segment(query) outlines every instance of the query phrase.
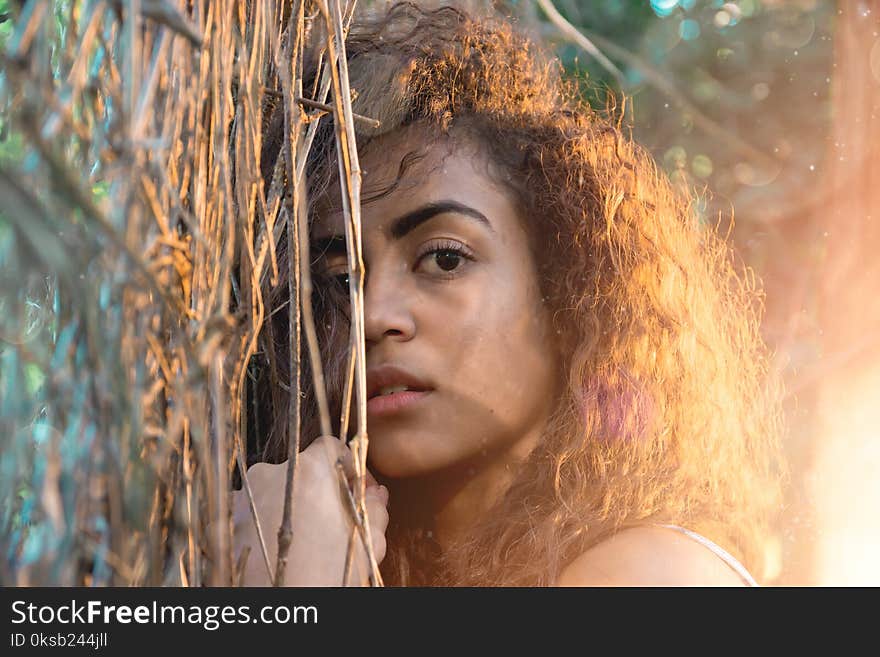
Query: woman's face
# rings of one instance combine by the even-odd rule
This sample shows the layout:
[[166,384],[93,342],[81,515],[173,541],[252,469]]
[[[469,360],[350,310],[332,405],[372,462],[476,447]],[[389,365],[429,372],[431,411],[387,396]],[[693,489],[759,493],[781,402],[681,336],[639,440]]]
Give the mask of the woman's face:
[[[364,199],[395,182],[402,159],[410,152],[423,150],[426,156],[408,169],[394,191],[362,206],[363,246],[366,273],[364,301],[368,400],[369,465],[383,476],[397,478],[434,474],[451,467],[474,467],[498,454],[524,455],[533,447],[550,414],[557,391],[557,367],[548,332],[549,321],[538,288],[536,268],[521,219],[510,195],[490,179],[483,159],[469,145],[440,141],[428,147],[413,128],[374,141],[361,160]],[[342,213],[327,213],[313,231],[316,264],[348,288]]]

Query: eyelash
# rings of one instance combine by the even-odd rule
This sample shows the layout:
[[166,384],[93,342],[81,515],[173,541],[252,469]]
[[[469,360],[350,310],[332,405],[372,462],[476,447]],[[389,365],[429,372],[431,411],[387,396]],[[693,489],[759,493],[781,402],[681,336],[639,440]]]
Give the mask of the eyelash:
[[[446,239],[447,240],[438,240],[429,243],[423,247],[416,259],[415,269],[417,269],[426,257],[439,253],[451,253],[467,261],[472,261],[475,259],[472,251],[462,243]],[[460,266],[441,275],[444,278],[452,278],[456,276]]]
[[[426,257],[439,253],[451,253],[467,261],[474,261],[475,259],[472,251],[462,243],[450,240],[438,240],[425,245],[416,258],[416,263],[414,269],[418,268]],[[339,286],[343,290],[347,293],[348,285],[347,280],[348,272],[341,272],[330,276]],[[454,278],[460,266],[454,269],[439,275],[443,278]]]

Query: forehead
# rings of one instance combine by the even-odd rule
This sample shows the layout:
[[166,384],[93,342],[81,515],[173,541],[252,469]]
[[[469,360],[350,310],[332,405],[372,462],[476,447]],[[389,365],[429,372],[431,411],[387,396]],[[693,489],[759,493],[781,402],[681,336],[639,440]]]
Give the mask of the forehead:
[[[429,134],[422,128],[411,127],[371,141],[360,157],[362,174],[361,195],[361,217],[365,229],[382,229],[396,217],[425,204],[451,200],[473,207],[488,216],[512,217],[516,212],[512,195],[498,183],[498,179],[487,158],[474,143],[462,138]],[[316,214],[314,229],[317,235],[344,234],[344,218],[340,205],[340,191],[337,184],[329,190],[326,208]]]

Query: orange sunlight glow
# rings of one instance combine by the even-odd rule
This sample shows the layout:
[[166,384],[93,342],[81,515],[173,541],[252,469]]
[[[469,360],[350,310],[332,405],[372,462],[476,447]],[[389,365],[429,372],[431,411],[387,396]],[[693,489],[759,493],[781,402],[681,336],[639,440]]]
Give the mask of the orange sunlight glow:
[[868,371],[837,386],[832,393],[826,394],[820,407],[822,426],[818,441],[812,479],[812,490],[816,505],[816,519],[819,531],[816,548],[815,583],[822,586],[880,586],[880,364]]

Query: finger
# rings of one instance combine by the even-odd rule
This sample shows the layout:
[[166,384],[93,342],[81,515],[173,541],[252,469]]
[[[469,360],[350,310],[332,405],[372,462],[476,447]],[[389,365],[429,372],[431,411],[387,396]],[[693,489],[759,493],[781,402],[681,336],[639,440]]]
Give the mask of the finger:
[[377,529],[384,533],[387,528],[390,518],[388,511],[382,500],[377,498],[374,494],[365,498],[365,504],[369,523],[373,533]]
[[[354,482],[357,478],[357,469],[354,454],[351,448],[346,444],[333,438],[340,448],[339,453],[342,460],[342,465],[349,483]],[[365,469],[365,483],[367,488],[379,486],[378,482],[369,470]]]
[[[346,457],[350,459],[349,481],[352,481],[357,478],[356,460],[354,454],[354,450],[348,445],[346,444],[348,456]],[[365,472],[365,487],[371,487],[378,486],[378,483],[374,476],[370,473],[368,469],[364,468]],[[345,467],[349,467],[347,463]]]
[[356,476],[356,472],[354,460],[350,448],[334,436],[324,435],[317,438],[313,443],[318,448],[323,450],[329,463],[335,468],[336,463],[341,464],[346,477],[349,481]]
[[384,504],[373,496],[366,500],[371,543],[377,563],[381,563],[385,556],[387,549],[387,541],[385,535],[390,519]]
[[377,483],[374,485],[366,487],[366,494],[375,496],[381,500],[382,504],[387,506],[390,496],[388,488],[385,486]]
[[384,533],[378,533],[372,537],[373,551],[377,564],[381,564],[381,563],[386,555],[387,547],[387,542]]

